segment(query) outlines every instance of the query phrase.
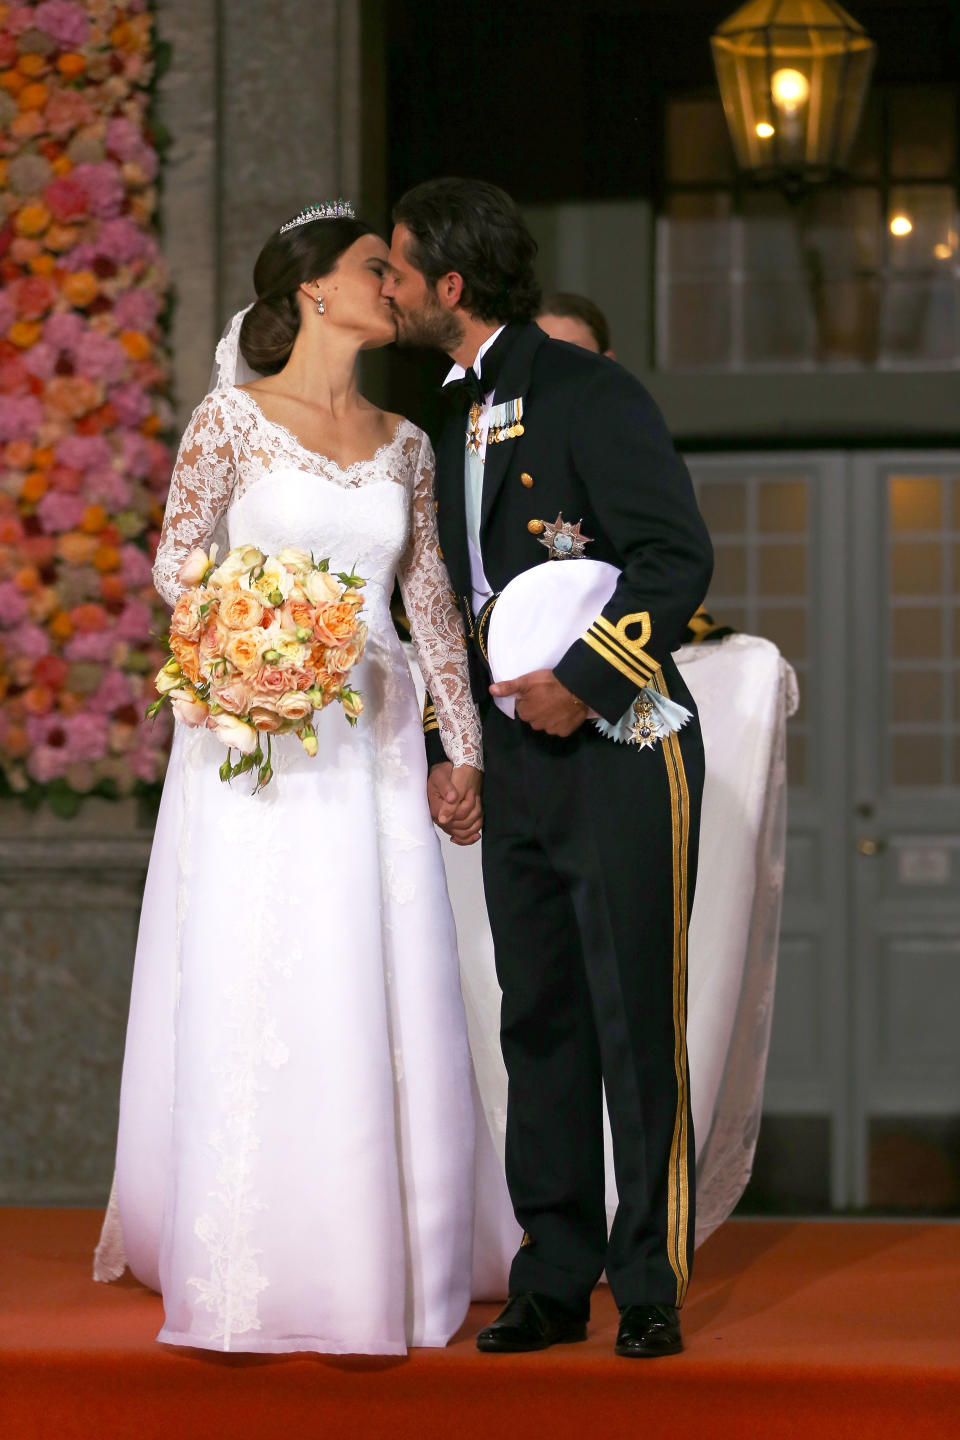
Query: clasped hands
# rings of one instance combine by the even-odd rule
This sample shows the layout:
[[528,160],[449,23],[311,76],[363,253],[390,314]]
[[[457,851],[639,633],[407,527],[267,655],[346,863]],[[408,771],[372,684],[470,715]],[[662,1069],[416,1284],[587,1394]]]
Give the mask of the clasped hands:
[[[490,693],[498,697],[515,696],[516,716],[534,729],[561,737],[570,736],[583,722],[588,714],[586,705],[563,686],[551,670],[538,670],[509,681],[491,684]],[[430,769],[427,787],[429,807],[433,822],[448,835],[453,843],[465,846],[475,843],[479,837],[483,818],[481,795],[482,773],[470,765],[453,766],[450,762],[441,762]]]

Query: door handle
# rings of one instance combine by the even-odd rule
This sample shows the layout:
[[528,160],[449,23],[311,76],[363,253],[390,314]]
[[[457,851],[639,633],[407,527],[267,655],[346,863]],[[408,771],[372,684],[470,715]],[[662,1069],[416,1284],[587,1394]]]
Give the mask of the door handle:
[[861,837],[857,842],[856,848],[860,854],[869,857],[873,857],[883,852],[886,848],[886,841],[880,840],[869,837]]

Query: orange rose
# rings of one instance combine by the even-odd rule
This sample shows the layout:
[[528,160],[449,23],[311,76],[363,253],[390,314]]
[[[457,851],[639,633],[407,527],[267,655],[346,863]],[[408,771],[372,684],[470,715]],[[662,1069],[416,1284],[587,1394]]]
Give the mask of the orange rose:
[[171,632],[184,638],[192,639],[197,636],[201,624],[200,609],[200,601],[195,591],[189,590],[180,595],[176,603],[171,620]]
[[106,510],[101,505],[91,505],[85,508],[80,529],[87,534],[98,534],[107,524],[108,518]]
[[325,645],[336,648],[346,643],[354,637],[357,627],[357,619],[353,607],[344,602],[322,606],[318,610],[314,626],[315,636]]
[[107,545],[100,545],[93,556],[93,565],[99,572],[104,573],[117,570],[121,562],[121,556],[119,551],[115,546]]
[[172,652],[179,664],[183,675],[192,683],[197,683],[201,678],[201,670],[199,660],[198,646],[189,641],[182,636],[171,634],[169,644]]
[[26,469],[31,465],[33,457],[33,449],[29,441],[25,440],[10,441],[5,447],[3,452],[6,463],[13,469]]
[[8,70],[0,74],[0,85],[12,95],[17,95],[24,87],[27,83],[25,77],[15,70]]
[[283,606],[281,613],[281,624],[283,629],[292,632],[298,627],[309,631],[313,630],[316,614],[314,607],[308,601],[296,599],[288,599]]
[[33,347],[41,337],[43,328],[41,323],[28,321],[18,321],[13,324],[8,332],[8,339],[20,349],[28,349]]
[[259,658],[260,648],[260,642],[258,637],[253,636],[248,632],[232,632],[224,650],[227,659],[242,671],[248,670],[256,664]]
[[43,715],[49,713],[54,703],[54,692],[47,686],[33,686],[24,692],[23,699],[24,706],[28,713],[35,715]]
[[362,648],[357,642],[351,642],[335,649],[328,650],[326,660],[327,669],[342,676],[357,663],[362,653]]
[[223,624],[231,630],[238,631],[248,630],[260,624],[263,617],[265,608],[259,596],[253,592],[239,589],[229,589],[220,596],[219,616]]
[[130,358],[134,360],[143,360],[148,358],[152,351],[152,345],[147,336],[140,332],[128,330],[120,333],[119,338],[121,344]]
[[15,572],[13,579],[15,585],[22,593],[29,593],[36,589],[40,583],[39,571],[33,566],[24,566]]
[[28,503],[35,503],[47,492],[48,484],[46,476],[40,471],[32,471],[26,476],[20,492],[21,498]]
[[217,658],[222,654],[230,633],[215,616],[206,625],[201,635],[200,642],[200,654],[206,660]]
[[66,533],[59,538],[58,545],[58,552],[61,558],[72,564],[83,565],[91,562],[98,547],[97,537],[84,535],[74,531]]
[[67,154],[61,154],[51,161],[51,165],[55,175],[59,177],[70,173],[73,168],[73,163]]
[[247,713],[251,702],[251,692],[249,687],[242,679],[234,678],[225,684],[212,687],[211,697],[223,710],[235,715],[243,715]]
[[23,207],[17,214],[14,222],[17,233],[24,236],[39,236],[50,226],[51,216],[49,210],[41,202],[34,202]]
[[86,60],[83,55],[75,52],[67,52],[59,57],[56,63],[57,68],[66,79],[74,79],[83,73],[86,68]]
[[[44,238],[44,242],[48,249],[57,254],[64,252],[71,248],[75,242],[77,234],[77,227],[59,224],[55,224],[50,226]],[[85,274],[88,272],[74,272],[78,274]],[[73,280],[75,276],[68,277]]]
[[99,291],[99,285],[97,279],[90,271],[75,271],[64,276],[62,284],[63,293],[70,303],[77,308],[85,308],[95,299]]
[[102,606],[94,602],[88,602],[75,606],[69,613],[74,626],[78,630],[85,633],[101,631],[106,628],[108,622],[106,613]]
[[122,602],[126,599],[127,590],[126,583],[121,575],[113,573],[103,573],[100,580],[100,592],[103,599],[108,602]]
[[74,629],[73,623],[68,613],[64,611],[59,611],[52,616],[48,626],[49,631],[53,638],[64,641],[72,636]]
[[76,419],[88,413],[100,400],[100,390],[96,384],[84,376],[57,376],[48,381],[45,393],[46,402],[55,413],[66,419]]
[[19,92],[18,103],[22,111],[39,111],[43,109],[49,97],[48,87],[43,83],[38,81],[27,85]]

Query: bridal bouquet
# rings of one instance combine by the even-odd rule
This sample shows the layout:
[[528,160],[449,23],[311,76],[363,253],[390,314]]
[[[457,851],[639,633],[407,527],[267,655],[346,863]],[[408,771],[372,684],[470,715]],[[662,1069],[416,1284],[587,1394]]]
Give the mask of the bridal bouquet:
[[[290,546],[271,557],[252,545],[233,548],[218,566],[216,545],[209,551],[193,550],[180,569],[180,578],[189,588],[180,595],[172,616],[168,644],[170,656],[155,679],[159,697],[146,712],[150,718],[169,703],[177,720],[189,726],[206,726],[228,749],[219,773],[222,781],[256,769],[255,793],[272,779],[271,736],[296,732],[309,756],[316,755],[318,746],[312,715],[337,700],[352,726],[363,709],[361,696],[349,686],[348,675],[363,653],[368,627],[360,620],[364,581],[355,574],[329,572],[329,563]],[[234,748],[241,757],[233,763]]]

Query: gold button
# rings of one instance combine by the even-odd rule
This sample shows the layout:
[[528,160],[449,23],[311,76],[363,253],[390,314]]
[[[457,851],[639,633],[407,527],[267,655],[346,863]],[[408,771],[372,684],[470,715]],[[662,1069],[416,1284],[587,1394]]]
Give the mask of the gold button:
[[533,485],[533,478],[528,472],[523,472],[520,477],[522,485],[527,488],[531,488]]
[[539,535],[543,533],[545,529],[545,524],[542,520],[534,519],[528,522],[527,529],[533,535]]

